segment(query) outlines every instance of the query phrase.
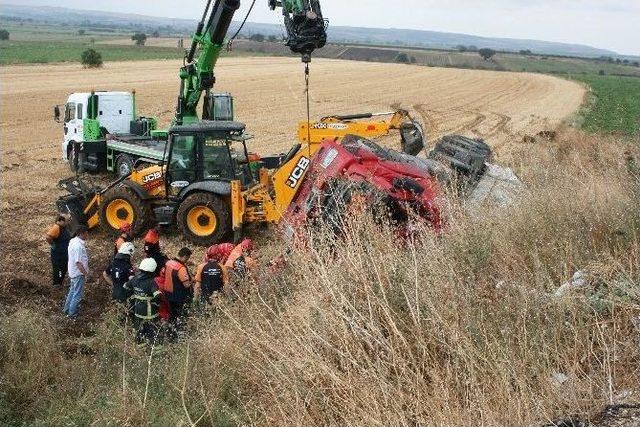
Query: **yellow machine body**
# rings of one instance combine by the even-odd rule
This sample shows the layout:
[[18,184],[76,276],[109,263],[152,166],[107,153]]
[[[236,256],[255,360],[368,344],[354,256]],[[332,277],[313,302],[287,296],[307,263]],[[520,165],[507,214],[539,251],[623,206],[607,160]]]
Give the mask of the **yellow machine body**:
[[[369,139],[373,139],[387,135],[393,129],[400,129],[403,123],[409,123],[414,122],[406,110],[398,110],[394,112],[373,114],[362,114],[350,116],[331,116],[323,118],[319,121],[308,124],[305,120],[298,123],[298,140],[304,143],[318,144],[327,139],[341,139],[350,134],[357,135]],[[386,115],[389,119],[375,119]]]

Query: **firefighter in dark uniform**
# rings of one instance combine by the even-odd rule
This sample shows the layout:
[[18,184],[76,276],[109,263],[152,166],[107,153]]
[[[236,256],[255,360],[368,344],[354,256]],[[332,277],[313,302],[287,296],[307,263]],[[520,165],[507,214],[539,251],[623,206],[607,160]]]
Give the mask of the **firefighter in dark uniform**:
[[51,249],[50,252],[51,256],[53,285],[61,287],[67,274],[68,264],[68,248],[71,235],[67,227],[69,217],[61,214],[57,217],[55,224],[47,231],[45,238]]
[[117,302],[125,304],[130,295],[130,293],[124,289],[124,284],[130,280],[134,274],[134,269],[132,265],[131,258],[135,251],[134,243],[128,242],[124,242],[121,246],[107,269],[103,273],[103,277],[107,283],[112,286],[112,299]]
[[139,264],[139,273],[130,280],[124,285],[124,289],[132,293],[131,300],[133,304],[134,326],[137,331],[136,339],[139,344],[145,342],[155,344],[159,331],[159,315],[158,310],[161,293],[156,284],[155,279],[156,261],[152,258],[146,258]]
[[157,266],[156,276],[159,276],[164,268],[168,258],[162,251],[160,245],[160,225],[155,221],[145,235],[143,242],[144,242],[144,251],[147,257],[153,258],[156,262]]
[[195,281],[194,294],[198,295],[201,303],[211,304],[211,296],[224,290],[224,287],[228,281],[227,269],[222,264],[225,260],[227,256],[226,251],[219,245],[214,245],[209,248],[206,253],[204,262],[197,267]]

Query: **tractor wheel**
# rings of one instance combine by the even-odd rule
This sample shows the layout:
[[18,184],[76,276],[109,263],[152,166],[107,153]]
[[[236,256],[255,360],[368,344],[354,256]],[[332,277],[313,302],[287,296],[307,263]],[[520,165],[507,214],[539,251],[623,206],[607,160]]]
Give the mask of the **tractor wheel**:
[[222,199],[211,193],[196,193],[187,197],[180,205],[177,214],[177,223],[179,228],[186,239],[198,245],[204,246],[220,242],[230,233],[232,227],[231,222],[231,215],[228,206]]
[[132,157],[126,154],[119,154],[116,159],[116,172],[118,177],[121,178],[129,175],[133,172],[134,168],[134,161]]
[[149,204],[143,200],[130,188],[123,185],[121,185],[109,191],[103,197],[100,209],[100,222],[103,228],[110,233],[117,232],[120,227],[126,223],[132,224],[132,235],[139,235],[144,232],[147,225],[153,218],[153,213]]

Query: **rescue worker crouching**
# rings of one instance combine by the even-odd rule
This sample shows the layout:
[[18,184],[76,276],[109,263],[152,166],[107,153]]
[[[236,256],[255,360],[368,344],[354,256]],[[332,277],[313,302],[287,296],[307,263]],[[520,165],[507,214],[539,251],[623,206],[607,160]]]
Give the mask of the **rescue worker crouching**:
[[139,344],[145,341],[154,345],[159,333],[158,310],[161,293],[156,284],[155,279],[155,272],[157,265],[153,258],[146,258],[139,264],[139,272],[130,280],[124,285],[124,289],[132,293],[131,299],[133,308],[134,320],[134,326],[137,331],[136,339]]
[[134,243],[128,242],[123,242],[114,258],[108,267],[103,273],[103,278],[108,284],[112,286],[112,299],[117,302],[125,304],[131,293],[124,289],[124,285],[134,276],[134,269],[132,265],[131,258],[135,251]]
[[233,271],[235,275],[238,279],[242,280],[246,279],[251,271],[255,270],[256,266],[256,263],[252,256],[252,253],[254,249],[254,245],[250,239],[245,239],[234,248],[225,263],[225,267],[231,271]]
[[222,265],[228,256],[228,251],[220,245],[213,245],[207,251],[205,257],[204,262],[198,265],[195,279],[194,296],[199,297],[201,303],[211,304],[211,297],[215,294],[223,291],[225,286],[228,282],[227,268]]

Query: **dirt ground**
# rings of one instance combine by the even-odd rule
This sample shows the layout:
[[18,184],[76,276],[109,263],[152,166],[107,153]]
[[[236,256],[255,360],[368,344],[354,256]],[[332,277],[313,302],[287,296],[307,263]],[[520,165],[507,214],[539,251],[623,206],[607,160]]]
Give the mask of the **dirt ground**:
[[[4,263],[0,276],[0,305],[16,303],[19,295],[49,304],[53,311],[63,295],[63,290],[50,290],[48,249],[42,235],[55,216],[54,202],[60,193],[56,186],[59,179],[69,176],[69,170],[61,158],[62,125],[55,123],[52,117],[52,105],[63,104],[71,92],[98,90],[137,90],[139,114],[159,117],[162,126],[168,125],[172,118],[178,87],[177,73],[180,63],[175,61],[107,63],[102,70],[86,70],[77,64],[15,66],[0,67],[2,112],[1,125],[2,155],[2,194],[0,205],[2,232],[0,239]],[[312,118],[333,114],[387,111],[396,107],[408,108],[424,124],[430,140],[447,133],[462,133],[485,138],[495,148],[498,159],[509,163],[518,160],[510,158],[510,148],[522,141],[524,135],[552,129],[578,109],[584,100],[585,89],[576,83],[543,75],[429,68],[403,65],[315,59],[311,69]],[[222,58],[217,69],[217,91],[229,91],[235,95],[237,119],[247,123],[248,131],[257,136],[251,144],[253,150],[262,153],[286,152],[295,141],[296,122],[305,117],[303,66],[296,58]],[[89,249],[98,261],[92,264],[94,281],[88,285],[89,299],[103,306],[108,298],[105,285],[98,284],[97,278],[108,256],[112,242],[103,235],[93,234]]]

